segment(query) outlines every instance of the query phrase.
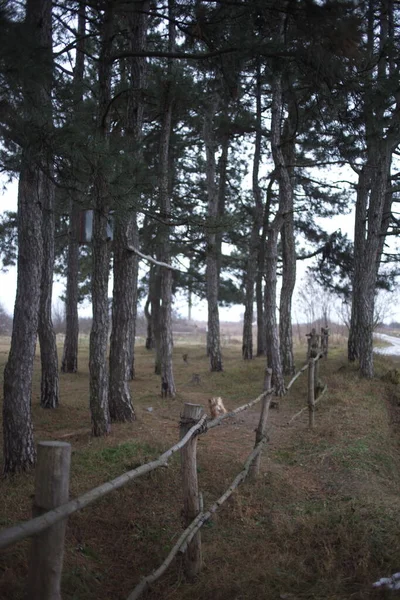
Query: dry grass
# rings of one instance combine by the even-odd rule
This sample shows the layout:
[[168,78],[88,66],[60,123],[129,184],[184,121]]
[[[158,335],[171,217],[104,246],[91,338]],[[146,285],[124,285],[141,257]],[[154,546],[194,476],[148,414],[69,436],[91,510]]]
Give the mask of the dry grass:
[[[380,597],[371,590],[371,581],[400,569],[399,444],[398,430],[400,395],[395,384],[383,384],[379,377],[371,382],[361,381],[355,368],[347,365],[339,339],[331,347],[330,359],[321,366],[321,378],[328,383],[329,391],[317,410],[315,431],[308,431],[306,413],[288,428],[288,419],[304,404],[306,396],[306,376],[296,382],[293,393],[282,401],[280,411],[271,413],[269,450],[262,462],[262,474],[256,484],[247,482],[221,510],[216,521],[203,528],[204,570],[195,583],[186,583],[178,560],[146,596],[151,600],[331,599],[364,599]],[[221,395],[229,410],[257,396],[263,383],[264,359],[242,362],[238,344],[224,347],[225,373],[210,374],[203,347],[188,344],[175,347],[175,373],[179,395],[174,401],[162,401],[159,396],[159,380],[153,373],[153,357],[140,346],[137,353],[137,380],[131,384],[138,418],[134,424],[116,425],[107,439],[91,439],[88,400],[87,346],[83,344],[79,375],[61,375],[61,407],[56,411],[42,411],[39,406],[39,369],[35,373],[33,408],[36,439],[60,439],[71,441],[73,449],[70,495],[74,496],[158,455],[177,440],[179,415],[184,401],[204,404],[212,395]],[[179,461],[175,456],[167,470],[154,472],[69,518],[63,584],[63,600],[123,600],[139,580],[162,562],[181,530],[181,504]],[[220,495],[240,469],[244,459],[253,446],[258,414],[257,407],[199,439],[199,479],[206,507]],[[29,516],[34,477],[30,473],[0,482],[0,525],[4,527]],[[0,599],[17,600],[23,597],[28,543],[19,544],[2,553],[0,564]],[[378,377],[394,365],[385,356],[378,365]],[[0,360],[5,361],[9,340],[0,340]],[[201,374],[200,386],[190,382],[193,372]],[[189,365],[183,363],[182,354],[189,353]],[[298,357],[299,366],[304,359],[304,346]]]

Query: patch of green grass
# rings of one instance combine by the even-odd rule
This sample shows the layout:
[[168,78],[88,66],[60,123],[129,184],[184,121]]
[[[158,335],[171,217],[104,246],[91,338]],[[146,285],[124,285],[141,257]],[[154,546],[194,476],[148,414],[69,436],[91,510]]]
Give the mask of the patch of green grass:
[[116,446],[96,447],[91,446],[88,448],[73,453],[73,472],[76,477],[84,477],[85,473],[103,478],[105,482],[108,478],[115,477],[144,463],[158,456],[159,450],[149,444],[136,442],[125,442]]

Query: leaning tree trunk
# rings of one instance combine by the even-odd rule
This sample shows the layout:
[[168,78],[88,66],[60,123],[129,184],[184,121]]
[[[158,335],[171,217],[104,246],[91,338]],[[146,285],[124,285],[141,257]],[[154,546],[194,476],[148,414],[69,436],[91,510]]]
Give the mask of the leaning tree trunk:
[[203,130],[206,152],[206,171],[208,202],[208,216],[210,220],[210,226],[208,230],[207,237],[206,278],[206,295],[208,306],[208,320],[207,349],[210,359],[211,371],[222,371],[223,367],[220,344],[220,333],[218,299],[219,272],[218,265],[219,261],[215,229],[218,216],[218,197],[216,186],[215,143],[213,131],[213,122],[218,102],[215,96],[210,103],[210,108],[205,111],[204,126]]
[[[69,217],[69,229],[67,271],[66,296],[65,306],[66,314],[66,328],[61,369],[63,373],[76,373],[78,369],[78,351],[79,329],[78,307],[79,289],[79,242],[80,212],[77,195],[71,202]],[[85,5],[82,1],[79,3],[76,57],[73,80],[74,92],[74,112],[78,110],[83,99],[84,60],[86,19]]]
[[33,68],[40,70],[41,78],[35,76],[35,72],[31,72],[31,79],[24,82],[24,117],[27,121],[25,127],[31,134],[22,151],[18,198],[18,278],[10,352],[4,373],[3,425],[4,475],[31,468],[35,461],[35,453],[31,412],[31,393],[33,366],[37,333],[43,258],[42,224],[44,200],[47,187],[43,170],[51,164],[48,149],[43,147],[43,139],[51,139],[52,120],[51,109],[52,61],[52,3],[48,0],[27,0],[25,24],[31,35],[28,61],[32,61]]
[[42,224],[43,246],[43,258],[41,284],[41,295],[40,300],[38,330],[40,346],[41,364],[41,399],[40,403],[43,408],[57,408],[59,400],[59,386],[58,359],[56,337],[52,321],[52,297],[54,262],[54,240],[55,232],[54,199],[55,194],[54,183],[46,178],[43,182],[43,215]]
[[[93,181],[94,195],[93,201],[94,205],[92,244],[93,265],[92,278],[92,294],[93,320],[90,338],[90,353],[89,362],[90,384],[90,405],[92,425],[92,435],[97,436],[107,435],[110,431],[110,419],[108,395],[107,347],[109,323],[108,284],[109,277],[110,243],[107,228],[107,224],[109,212],[108,197],[107,166],[101,153],[96,159],[97,163]],[[105,11],[101,28],[101,47],[99,59],[99,94],[97,124],[97,140],[99,149],[104,151],[104,157],[108,146],[111,94],[111,65],[110,56],[112,44],[113,28],[113,10],[112,3],[108,1]]]
[[4,456],[4,473],[9,474],[31,467],[35,461],[35,452],[31,414],[31,394],[33,365],[37,333],[43,253],[42,230],[42,205],[41,190],[43,175],[39,173],[38,168],[30,164],[30,159],[23,155],[19,181],[18,204],[18,270],[17,289],[10,351],[4,374],[3,432]]

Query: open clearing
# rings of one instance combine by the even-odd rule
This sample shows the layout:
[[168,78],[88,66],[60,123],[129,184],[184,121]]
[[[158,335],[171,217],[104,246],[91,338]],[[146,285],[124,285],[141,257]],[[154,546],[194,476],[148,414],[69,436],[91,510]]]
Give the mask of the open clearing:
[[[270,440],[262,459],[261,476],[256,483],[246,482],[222,508],[215,521],[202,529],[204,570],[192,585],[184,581],[180,561],[176,561],[145,597],[152,600],[363,599],[382,597],[380,592],[372,590],[371,582],[400,569],[399,437],[400,407],[400,386],[380,380],[387,370],[400,365],[400,358],[377,357],[377,378],[372,381],[360,381],[356,368],[346,363],[343,347],[332,346],[328,360],[321,363],[321,379],[328,384],[328,391],[318,407],[315,431],[308,430],[306,412],[288,428],[288,419],[306,403],[306,376],[296,382],[289,396],[282,400],[280,411],[270,411]],[[88,405],[87,343],[82,346],[78,375],[61,375],[61,407],[53,412],[39,408],[40,362],[37,356],[34,391],[32,399],[36,441],[57,438],[72,443],[71,498],[156,456],[177,441],[179,417],[184,401],[206,405],[208,397],[221,394],[229,410],[255,397],[261,392],[265,359],[242,362],[238,343],[224,347],[224,373],[210,373],[203,345],[177,344],[174,349],[174,365],[178,396],[174,401],[159,398],[159,378],[153,374],[153,356],[141,346],[137,347],[136,380],[131,384],[138,421],[131,424],[115,425],[107,439],[91,439]],[[168,469],[155,471],[72,516],[68,521],[63,583],[63,600],[124,600],[142,576],[148,574],[162,562],[179,535],[182,526],[179,457],[175,456]],[[228,487],[254,445],[254,431],[259,415],[258,405],[199,438],[199,481],[206,508]],[[0,482],[0,524],[1,528],[30,517],[33,488],[33,474],[24,474]],[[25,541],[0,553],[0,598],[4,600],[23,599],[29,544]],[[6,361],[9,340],[0,340],[1,365]],[[305,347],[300,348],[297,357],[297,368],[305,362]],[[200,385],[192,384],[192,373],[200,374]],[[181,359],[184,352],[189,354],[188,365]]]

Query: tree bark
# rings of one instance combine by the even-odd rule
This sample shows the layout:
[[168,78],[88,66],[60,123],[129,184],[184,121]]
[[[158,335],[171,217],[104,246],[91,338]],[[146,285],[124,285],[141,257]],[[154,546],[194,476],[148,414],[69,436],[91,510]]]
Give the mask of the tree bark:
[[[79,287],[78,283],[79,277],[79,242],[80,212],[78,198],[74,198],[71,202],[69,218],[69,228],[67,274],[66,295],[66,332],[64,341],[63,354],[61,369],[63,373],[76,373],[78,369],[78,351],[79,329],[78,307]],[[86,22],[85,3],[79,2],[76,57],[74,72],[74,110],[78,109],[83,97],[83,84],[85,57],[84,53],[85,47],[85,36]]]
[[280,195],[286,195],[280,199],[280,204],[285,207],[285,220],[281,232],[282,256],[282,285],[280,299],[280,313],[279,326],[280,352],[282,363],[283,373],[289,375],[294,374],[295,368],[293,350],[292,325],[292,298],[296,280],[296,257],[294,223],[293,178],[296,154],[295,148],[297,117],[297,107],[293,89],[289,80],[285,78],[287,83],[288,115],[284,123],[282,139],[282,154],[285,164],[280,168],[286,170],[286,177],[282,176],[279,181]]
[[242,355],[244,359],[253,359],[253,327],[254,295],[255,283],[257,275],[257,260],[259,255],[260,241],[260,230],[263,212],[261,195],[261,191],[259,183],[259,170],[261,159],[262,119],[261,94],[261,82],[260,61],[257,62],[256,83],[256,131],[253,164],[252,185],[254,202],[253,213],[253,222],[250,237],[249,252],[248,259],[246,263],[245,280],[245,307],[243,327]]
[[208,321],[207,348],[210,359],[211,371],[222,371],[223,367],[220,344],[220,333],[218,299],[219,271],[218,266],[219,260],[216,235],[216,229],[218,214],[218,194],[216,188],[215,139],[213,129],[213,123],[218,104],[218,100],[215,94],[213,94],[208,107],[205,111],[203,129],[206,152],[206,172],[208,203],[208,213],[209,225],[207,233],[206,282],[206,294],[208,306]]
[[[131,399],[129,384],[132,362],[132,335],[131,330],[134,313],[134,305],[132,299],[136,292],[138,263],[136,255],[126,248],[132,244],[132,236],[138,237],[133,230],[137,229],[136,216],[132,219],[124,210],[123,214],[118,215],[114,222],[114,279],[112,321],[112,329],[110,343],[110,360],[109,404],[111,420],[120,422],[131,421],[135,419],[135,415]],[[129,223],[131,231],[126,227]]]
[[[364,101],[366,156],[366,161],[359,174],[356,209],[354,252],[354,264],[351,319],[348,346],[348,354],[349,360],[359,359],[361,376],[372,379],[374,373],[373,352],[374,306],[377,279],[392,202],[391,193],[388,189],[392,155],[400,140],[398,135],[400,98],[396,96],[397,106],[390,121],[385,113],[385,103],[381,101],[373,103],[370,98],[381,92],[385,85],[392,86],[393,71],[386,53],[386,46],[393,43],[393,32],[390,26],[393,16],[393,3],[384,3],[380,4],[378,40],[376,36],[374,24],[376,5],[370,0],[368,7],[367,47],[371,64],[375,62],[376,78],[370,73],[366,83],[370,89],[365,92]],[[379,57],[377,60],[376,51],[379,42]]]
[[68,249],[67,277],[65,311],[66,311],[66,333],[64,341],[63,354],[61,369],[63,373],[76,373],[78,369],[78,351],[79,329],[78,306],[78,298],[79,290],[78,286],[79,268],[79,240],[78,240],[80,221],[80,211],[78,205],[73,201],[70,212],[70,217]]
[[[100,153],[97,159],[93,185],[94,191],[94,206],[92,244],[93,256],[92,289],[93,320],[90,338],[90,356],[89,361],[90,383],[90,405],[92,425],[92,435],[97,436],[107,435],[110,431],[110,419],[108,395],[107,347],[109,322],[108,285],[109,276],[110,244],[107,228],[109,212],[107,170]],[[112,1],[106,4],[101,27],[101,46],[99,60],[99,94],[97,124],[97,138],[99,149],[103,148],[105,153],[108,146],[109,128],[109,106],[111,98],[111,63],[109,59],[112,45],[113,25],[113,14]]]
[[[151,300],[150,290],[145,304],[144,311],[145,316],[147,325],[146,332],[146,339],[145,346],[147,350],[153,350],[154,346],[153,326],[152,313],[150,312]],[[149,282],[149,290],[151,289],[152,281],[152,276],[154,269],[153,267],[150,267]]]
[[[138,268],[138,258],[136,254],[128,250],[128,246],[138,247],[138,233],[136,212],[129,204],[135,205],[140,195],[139,174],[141,159],[140,149],[142,138],[143,108],[143,92],[145,73],[145,62],[143,58],[133,56],[128,60],[131,90],[129,94],[125,126],[126,132],[126,148],[135,164],[133,169],[134,193],[137,197],[132,203],[129,195],[128,201],[117,208],[114,231],[114,281],[112,319],[112,328],[110,344],[110,382],[109,395],[110,413],[112,421],[132,421],[135,417],[128,381],[133,377],[135,319],[136,315]],[[129,28],[129,45],[132,52],[143,51],[145,46],[147,23],[146,13],[148,6],[148,1],[136,3],[135,8],[127,13],[127,21]]]
[[278,395],[283,395],[285,390],[279,346],[276,312],[277,297],[276,292],[278,249],[278,237],[287,217],[290,206],[289,202],[292,194],[292,189],[289,175],[281,147],[281,118],[283,106],[281,73],[277,73],[274,77],[272,85],[271,137],[271,145],[275,168],[276,178],[279,184],[279,207],[276,215],[269,227],[266,249],[266,290],[265,294],[267,334],[267,352],[268,366],[273,370],[272,383],[276,390]]
[[[160,349],[161,385],[161,397],[175,397],[176,390],[173,373],[172,354],[173,341],[172,336],[172,270],[161,266],[160,271],[161,297],[159,327]],[[159,199],[161,215],[168,220],[171,210],[169,179],[170,138],[171,134],[173,105],[174,100],[173,89],[173,62],[169,60],[167,70],[167,80],[164,86],[164,99],[161,126],[159,154],[160,158],[159,171]],[[160,223],[159,230],[158,260],[169,264],[171,260],[170,241],[170,232],[168,226]],[[168,0],[169,30],[169,51],[174,52],[176,34],[174,20],[174,14],[175,0]]]
[[48,187],[44,170],[51,164],[50,153],[43,143],[43,132],[52,129],[51,103],[52,69],[52,5],[50,0],[27,0],[25,23],[31,34],[32,43],[27,58],[40,70],[42,77],[38,78],[33,74],[23,82],[24,106],[24,117],[29,123],[29,136],[25,139],[22,153],[18,195],[18,276],[12,335],[10,351],[4,374],[3,430],[4,462],[4,475],[31,468],[35,461],[35,452],[31,414],[31,393],[33,366],[37,333],[43,258],[43,240],[42,236],[43,208]]
[[43,247],[43,257],[41,283],[41,292],[39,310],[38,332],[39,336],[41,361],[41,398],[40,403],[42,408],[57,408],[59,401],[59,386],[58,359],[56,337],[52,321],[52,297],[54,262],[54,247],[55,225],[54,209],[55,191],[53,182],[43,177],[43,208],[42,225]]

